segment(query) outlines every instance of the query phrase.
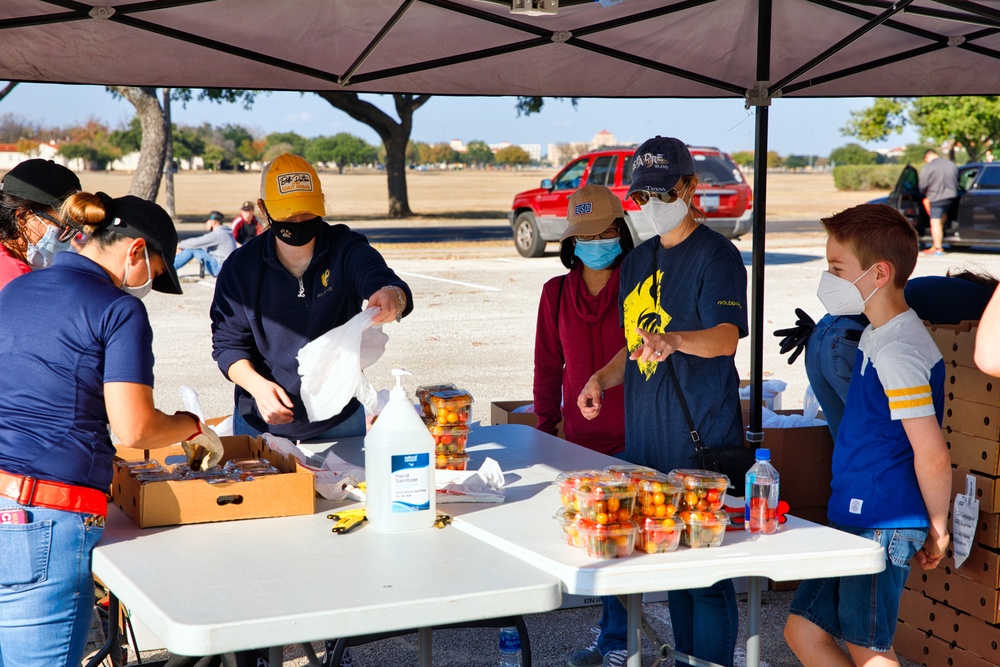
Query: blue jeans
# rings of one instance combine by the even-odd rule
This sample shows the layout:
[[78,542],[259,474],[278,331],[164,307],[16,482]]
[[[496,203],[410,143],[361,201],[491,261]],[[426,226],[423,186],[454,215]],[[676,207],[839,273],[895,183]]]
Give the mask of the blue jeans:
[[[364,407],[360,406],[348,417],[342,422],[322,433],[308,439],[312,440],[331,440],[349,437],[364,436],[367,431]],[[260,437],[262,432],[249,425],[238,412],[234,411],[233,416],[233,435],[245,435],[253,437]],[[1,663],[0,667],[5,667]]]
[[857,338],[866,326],[847,316],[835,316],[827,314],[818,322],[807,343],[805,354],[805,362],[807,377],[828,424],[834,443],[844,414],[846,399],[858,348]]
[[91,625],[95,599],[90,555],[103,533],[103,525],[87,525],[88,515],[74,512],[18,505],[15,501],[0,498],[0,509],[25,509],[29,523],[16,525],[0,524],[0,667],[79,667]]
[[207,251],[201,248],[183,249],[179,250],[175,257],[174,264],[175,272],[193,259],[204,261],[207,272],[214,277],[218,275],[221,265],[219,261]]
[[733,667],[735,648],[739,626],[738,609],[732,580],[722,580],[707,588],[669,591],[668,600],[675,650],[728,667]]

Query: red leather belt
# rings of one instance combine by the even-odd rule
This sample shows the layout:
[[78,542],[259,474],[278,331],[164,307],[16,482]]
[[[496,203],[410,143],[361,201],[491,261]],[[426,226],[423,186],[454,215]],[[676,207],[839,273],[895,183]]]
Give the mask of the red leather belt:
[[107,499],[105,494],[94,489],[12,474],[0,471],[0,496],[14,500],[22,505],[43,507],[106,516],[107,508]]

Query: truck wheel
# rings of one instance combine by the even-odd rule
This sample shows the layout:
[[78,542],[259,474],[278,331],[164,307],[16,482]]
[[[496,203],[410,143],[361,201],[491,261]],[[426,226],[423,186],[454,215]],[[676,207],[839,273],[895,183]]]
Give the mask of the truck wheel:
[[513,234],[515,246],[520,255],[528,258],[539,257],[544,254],[546,243],[541,237],[536,224],[534,216],[531,212],[523,212],[517,216],[513,229]]

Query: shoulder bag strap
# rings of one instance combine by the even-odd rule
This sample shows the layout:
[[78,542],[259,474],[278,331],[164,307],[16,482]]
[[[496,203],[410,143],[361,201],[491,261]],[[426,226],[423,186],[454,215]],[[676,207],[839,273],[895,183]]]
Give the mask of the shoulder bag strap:
[[666,358],[667,367],[677,395],[686,421],[690,431],[690,435],[694,445],[696,452],[700,452],[704,447],[701,442],[699,433],[696,429],[685,399],[672,362],[672,354]]

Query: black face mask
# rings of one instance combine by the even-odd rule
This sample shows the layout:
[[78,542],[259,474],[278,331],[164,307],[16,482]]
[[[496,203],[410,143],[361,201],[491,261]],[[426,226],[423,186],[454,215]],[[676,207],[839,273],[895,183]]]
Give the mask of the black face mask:
[[314,239],[319,233],[325,223],[321,217],[316,217],[311,219],[299,222],[287,222],[270,220],[271,227],[276,238],[284,243],[293,246],[301,246],[305,245]]

